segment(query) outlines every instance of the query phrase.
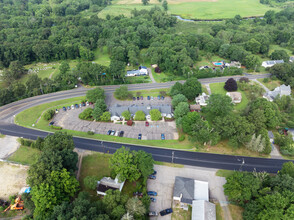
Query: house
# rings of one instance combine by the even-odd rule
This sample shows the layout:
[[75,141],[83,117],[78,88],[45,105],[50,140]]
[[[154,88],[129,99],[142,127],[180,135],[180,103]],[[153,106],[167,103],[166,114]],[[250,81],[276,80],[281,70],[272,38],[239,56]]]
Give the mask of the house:
[[232,67],[241,68],[241,63],[236,61],[231,61],[231,63],[225,63],[225,67]]
[[294,56],[292,56],[289,58],[289,62],[294,62]]
[[197,111],[195,112],[200,112],[201,108],[201,106],[199,105],[190,105],[190,111],[192,112]]
[[126,77],[139,76],[148,75],[148,72],[147,67],[143,66],[139,66],[139,69],[137,70],[131,70],[127,71]]
[[[188,205],[192,205],[192,220],[209,219],[213,220],[216,219],[215,214],[215,205],[209,202],[209,193],[208,182],[200,181],[189,178],[181,177],[176,175],[173,194],[173,203],[180,203],[181,208],[188,210]],[[211,216],[210,218],[206,218],[206,216]]]
[[202,94],[195,98],[196,104],[202,106],[206,106],[207,104],[208,98],[209,100],[209,95],[205,94],[207,93],[202,93]]
[[106,191],[110,189],[114,190],[118,190],[121,191],[124,185],[125,181],[119,181],[119,176],[115,176],[117,177],[113,180],[112,178],[108,177],[104,177],[99,181],[97,183],[97,195],[101,195],[105,196],[106,195]]
[[143,111],[145,114],[147,119],[151,119],[151,117],[149,113],[151,109],[158,109],[161,113],[162,117],[172,118],[173,117],[171,105],[166,104],[158,105],[136,105],[134,104],[129,106],[125,106],[117,104],[113,106],[112,105],[109,109],[110,114],[111,112],[111,120],[121,118],[122,114],[122,112],[127,111],[129,111],[133,116],[138,111]]
[[273,60],[271,61],[264,61],[262,62],[262,66],[265,67],[265,68],[274,66],[275,64],[279,64],[284,63],[284,60]]
[[239,92],[228,92],[225,94],[231,98],[233,103],[236,104],[240,103],[242,100],[242,94]]
[[272,91],[270,91],[264,94],[263,97],[267,99],[267,100],[272,102],[277,96],[281,96],[280,97],[284,95],[289,96],[291,95],[291,89],[290,85],[287,86],[283,84],[283,85],[279,86],[281,87],[277,87]]

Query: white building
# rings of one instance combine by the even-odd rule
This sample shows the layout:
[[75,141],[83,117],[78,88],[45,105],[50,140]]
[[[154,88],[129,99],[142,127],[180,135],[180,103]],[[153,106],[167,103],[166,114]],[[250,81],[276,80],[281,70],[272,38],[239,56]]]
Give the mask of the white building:
[[263,97],[264,99],[265,97],[268,101],[272,101],[278,96],[282,97],[283,95],[288,96],[292,95],[291,94],[291,89],[290,85],[287,86],[283,84],[283,85],[279,86],[281,87],[277,87],[272,91],[270,91],[264,94]]
[[271,61],[264,61],[262,62],[262,66],[265,67],[265,68],[274,66],[275,64],[279,64],[284,63],[284,60],[273,60]]
[[99,181],[97,183],[97,195],[101,195],[105,196],[106,195],[106,191],[111,189],[113,190],[117,190],[121,191],[124,185],[125,181],[121,182],[119,179],[117,175],[116,178],[114,180],[109,177],[104,177]]
[[202,94],[195,98],[196,104],[202,106],[206,106],[207,104],[208,98],[209,100],[209,95],[205,94],[207,93],[202,93]]
[[225,94],[231,98],[233,103],[236,104],[241,103],[242,99],[242,94],[239,92],[228,92]]

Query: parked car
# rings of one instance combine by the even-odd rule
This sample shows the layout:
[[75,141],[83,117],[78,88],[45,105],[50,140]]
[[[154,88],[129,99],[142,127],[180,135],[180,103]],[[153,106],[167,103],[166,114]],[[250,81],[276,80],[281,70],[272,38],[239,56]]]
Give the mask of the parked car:
[[155,180],[156,178],[156,176],[154,175],[150,175],[149,174],[148,179],[152,179]]
[[93,105],[93,103],[91,102],[89,102],[89,105]]
[[137,97],[137,100],[140,100],[140,97]]
[[159,101],[161,98],[159,94],[157,98],[158,98]]
[[142,99],[140,100],[143,100],[143,96],[139,97]]
[[54,124],[54,122],[52,120],[49,124],[50,126]]
[[141,192],[135,192],[134,191],[133,196],[143,197],[143,193]]
[[56,114],[59,112],[57,108],[55,111]]
[[154,211],[150,211],[149,213],[149,217],[153,217],[158,216],[158,213]]
[[82,104],[79,104],[79,107],[82,107]]
[[72,108],[69,106],[66,108],[69,110]]
[[121,131],[116,131],[115,134],[115,136],[119,136],[120,132]]
[[63,107],[63,110],[66,111],[66,107]]
[[160,211],[160,215],[163,216],[168,215],[166,214],[171,214],[173,212],[172,208],[170,208]]
[[108,130],[107,135],[110,135],[112,131],[110,130]]
[[138,137],[139,140],[143,139],[142,138],[142,134],[139,134]]
[[89,102],[87,100],[86,105],[87,106],[89,106]]
[[86,106],[86,103],[84,102],[80,103],[83,105],[81,106]]
[[146,121],[145,124],[146,128],[147,127],[149,126],[149,122]]
[[163,96],[161,96],[161,98],[163,101],[165,97]]
[[75,109],[74,105],[71,105],[71,109]]
[[133,101],[137,100],[136,99],[136,97],[133,97]]
[[152,95],[151,98],[152,101],[154,99]]
[[161,140],[165,140],[165,135],[163,134],[161,134]]
[[150,201],[152,202],[156,202],[156,198],[152,197],[150,197]]
[[156,175],[157,173],[157,171],[153,170],[153,173],[150,175]]
[[123,137],[124,133],[124,131],[120,131],[120,132],[119,136],[122,137]]
[[77,104],[75,104],[75,108],[79,108],[79,105]]
[[113,135],[116,133],[114,132],[116,131],[112,130],[110,135],[114,136]]
[[153,191],[149,191],[148,190],[147,195],[152,196],[157,196],[157,192]]
[[150,96],[147,96],[147,100],[150,100]]

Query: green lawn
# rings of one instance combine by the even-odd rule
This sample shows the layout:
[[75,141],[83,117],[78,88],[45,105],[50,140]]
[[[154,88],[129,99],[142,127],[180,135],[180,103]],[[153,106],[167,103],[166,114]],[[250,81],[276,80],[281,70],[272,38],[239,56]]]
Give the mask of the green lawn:
[[225,170],[221,169],[216,172],[216,176],[225,177],[226,178],[232,175],[235,171],[229,170]]
[[133,96],[141,96],[145,97],[149,96],[158,97],[156,96],[161,95],[160,92],[165,92],[168,96],[170,89],[166,88],[164,89],[160,89],[146,90],[142,90],[132,91]]
[[160,73],[155,73],[154,69],[152,67],[151,71],[152,69],[152,74],[156,82],[163,82],[174,81],[185,80],[186,78],[182,76],[175,76],[177,75],[162,72]]
[[258,81],[265,85],[268,89],[272,91],[273,90],[277,87],[281,85],[283,83],[279,80],[271,80],[270,77],[268,82],[264,82],[263,80],[265,79],[257,79]]
[[269,54],[270,56],[273,51],[274,53],[274,50],[285,50],[288,54],[289,56],[293,56],[293,54],[291,50],[280,46],[281,45],[270,45],[269,52]]
[[17,151],[10,156],[8,160],[11,161],[27,165],[30,165],[37,161],[38,157],[39,156],[41,152],[37,149],[32,148],[30,147],[24,146],[20,146]]
[[224,214],[221,205],[220,207],[220,203],[216,203],[216,220],[222,220],[226,219],[224,218]]
[[110,176],[109,160],[112,156],[108,154],[92,153],[94,154],[88,155],[83,157],[79,181],[80,181],[81,189],[87,191],[92,195],[95,196],[97,195],[95,191],[85,189],[84,182],[83,184],[83,179],[88,176],[95,176],[99,179],[103,178],[105,176]]
[[110,59],[109,55],[107,51],[107,47],[105,45],[102,50],[98,48],[94,51],[95,54],[95,58],[94,62],[100,64],[100,65],[109,66],[110,64]]
[[4,138],[5,136],[5,135],[0,133],[0,138]]
[[[224,88],[225,83],[212,83],[211,85],[210,83],[211,92],[214,93],[219,94],[226,95],[227,91]],[[245,108],[246,108],[247,105],[249,101],[244,91],[242,91],[238,89],[239,90],[236,90],[242,94],[242,99],[241,103],[235,105],[234,108],[237,110],[241,110]]]

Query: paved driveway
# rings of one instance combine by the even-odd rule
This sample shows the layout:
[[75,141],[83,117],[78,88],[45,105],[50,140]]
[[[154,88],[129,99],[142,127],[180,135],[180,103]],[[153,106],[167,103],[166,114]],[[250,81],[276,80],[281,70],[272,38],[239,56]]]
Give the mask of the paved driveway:
[[[172,207],[173,188],[174,186],[175,177],[178,176],[195,179],[197,180],[206,181],[209,183],[209,193],[210,199],[216,200],[220,202],[222,207],[226,205],[226,198],[223,191],[223,185],[226,181],[225,178],[216,176],[215,175],[216,170],[197,167],[190,167],[178,168],[166,166],[155,165],[154,168],[157,172],[157,180],[147,180],[147,187],[149,191],[156,191],[158,194],[156,202],[152,202],[150,206],[150,211],[155,211],[159,212],[164,209]],[[170,214],[166,216],[159,216],[152,219],[168,220],[172,219]]]
[[86,107],[64,111],[61,109],[58,114],[54,116],[53,120],[56,125],[60,126],[65,129],[87,132],[88,131],[92,131],[99,134],[107,134],[108,130],[124,131],[124,137],[133,138],[138,138],[138,134],[142,134],[142,140],[160,140],[162,132],[165,136],[165,139],[168,140],[174,139],[178,139],[178,135],[175,123],[174,121],[170,122],[159,121],[155,122],[150,122],[147,128],[144,121],[136,121],[134,126],[130,126],[119,124],[100,122],[88,121],[79,119],[78,116]]

